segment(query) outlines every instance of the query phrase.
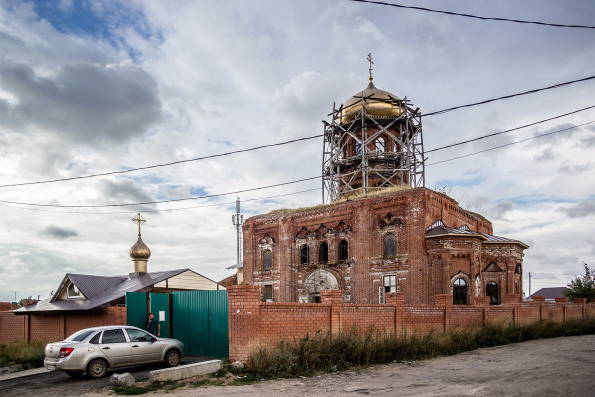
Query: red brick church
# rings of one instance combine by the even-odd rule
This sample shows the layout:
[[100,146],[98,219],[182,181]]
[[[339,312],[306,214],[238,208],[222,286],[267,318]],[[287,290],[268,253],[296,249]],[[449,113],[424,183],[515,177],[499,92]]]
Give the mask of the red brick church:
[[452,294],[454,304],[473,304],[477,297],[489,296],[491,305],[501,303],[505,294],[522,294],[522,267],[523,251],[529,247],[518,240],[494,236],[491,222],[482,216],[461,208],[456,201],[444,194],[425,188],[425,175],[421,115],[411,102],[374,87],[371,71],[367,88],[351,97],[337,109],[333,110],[331,123],[325,122],[323,169],[323,198],[327,203],[316,207],[277,211],[249,218],[243,226],[243,283],[261,286],[262,301],[275,302],[319,302],[321,289],[341,289],[344,303],[364,304],[384,302],[384,292],[399,292],[404,294],[406,302],[416,304],[431,304],[436,294]]

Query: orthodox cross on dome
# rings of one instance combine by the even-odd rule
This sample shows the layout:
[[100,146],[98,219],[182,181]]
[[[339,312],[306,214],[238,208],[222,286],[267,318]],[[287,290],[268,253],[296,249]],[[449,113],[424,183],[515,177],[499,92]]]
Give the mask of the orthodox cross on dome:
[[371,81],[373,80],[372,71],[372,65],[375,63],[372,60],[371,52],[370,54],[369,52],[367,59],[368,60],[370,64],[369,71],[369,80]]
[[138,235],[140,238],[141,234],[141,224],[146,222],[146,220],[145,219],[141,217],[140,213],[138,213],[136,217],[132,219],[135,223],[138,223]]

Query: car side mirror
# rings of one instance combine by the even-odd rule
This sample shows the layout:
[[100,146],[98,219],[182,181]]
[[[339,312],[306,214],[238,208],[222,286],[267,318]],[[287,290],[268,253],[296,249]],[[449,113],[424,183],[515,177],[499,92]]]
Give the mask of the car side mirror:
[[153,342],[157,341],[157,338],[156,337],[152,337],[151,340]]

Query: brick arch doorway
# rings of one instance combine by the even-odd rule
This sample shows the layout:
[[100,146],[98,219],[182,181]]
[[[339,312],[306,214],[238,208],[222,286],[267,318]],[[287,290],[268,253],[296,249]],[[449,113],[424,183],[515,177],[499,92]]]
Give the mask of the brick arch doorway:
[[311,273],[307,277],[304,284],[305,288],[301,292],[299,296],[299,301],[303,303],[320,303],[320,291],[328,289],[340,289],[340,284],[336,276],[332,272],[325,270],[316,270]]

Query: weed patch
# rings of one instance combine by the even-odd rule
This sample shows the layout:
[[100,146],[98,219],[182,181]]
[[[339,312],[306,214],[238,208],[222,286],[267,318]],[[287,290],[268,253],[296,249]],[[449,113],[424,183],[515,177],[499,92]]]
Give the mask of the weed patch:
[[365,366],[393,362],[410,361],[457,354],[462,352],[536,339],[564,336],[595,334],[595,319],[590,318],[559,323],[544,321],[524,326],[493,324],[477,330],[455,330],[444,333],[431,333],[425,336],[396,337],[371,330],[363,336],[354,331],[333,337],[329,334],[317,334],[313,337],[308,336],[292,342],[282,341],[274,349],[260,349],[248,359],[247,368],[241,372],[247,377],[234,380],[234,384],[241,384],[242,380],[253,383],[259,379],[284,378],[300,376],[310,376],[316,373],[344,370],[352,366]]
[[0,344],[0,367],[2,367],[17,364],[30,364],[34,367],[42,367],[45,356],[44,350],[47,343],[44,341],[35,341],[30,343],[22,342],[14,342],[7,344]]

